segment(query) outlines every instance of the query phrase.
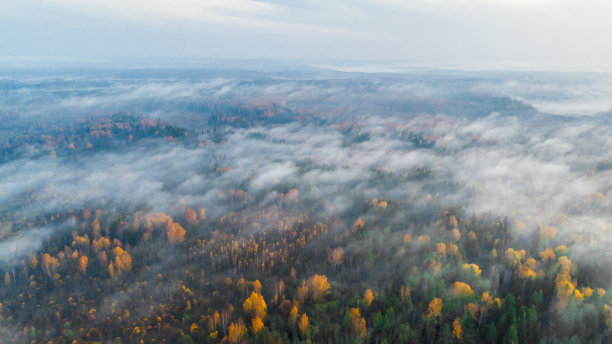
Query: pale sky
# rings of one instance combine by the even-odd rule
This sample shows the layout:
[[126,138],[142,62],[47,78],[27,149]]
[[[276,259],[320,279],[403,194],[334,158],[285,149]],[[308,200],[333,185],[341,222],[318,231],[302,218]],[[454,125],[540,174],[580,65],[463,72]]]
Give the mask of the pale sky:
[[376,60],[431,64],[480,63],[493,66],[515,65],[558,66],[585,66],[595,69],[612,61],[612,1],[594,0],[281,0],[0,0],[0,57],[47,57],[75,59],[123,58],[232,59],[327,60]]

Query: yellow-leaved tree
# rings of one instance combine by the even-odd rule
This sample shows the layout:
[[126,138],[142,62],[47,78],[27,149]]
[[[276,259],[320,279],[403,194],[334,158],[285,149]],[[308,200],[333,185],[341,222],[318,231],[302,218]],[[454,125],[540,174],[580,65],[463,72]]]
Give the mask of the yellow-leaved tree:
[[299,317],[299,312],[296,306],[293,306],[290,312],[289,317],[290,322],[293,326],[296,323]]
[[460,320],[459,318],[455,318],[453,322],[453,326],[452,333],[455,338],[460,342],[462,341],[463,333],[460,322]]
[[473,292],[469,284],[463,282],[457,281],[451,285],[450,290],[449,290],[451,295],[457,297],[467,297],[471,296]]
[[228,339],[230,343],[235,344],[240,343],[244,337],[246,333],[246,328],[242,321],[238,321],[238,322],[230,324],[228,334]]
[[360,337],[365,337],[367,333],[366,323],[364,318],[362,317],[358,308],[351,308],[349,312],[349,316],[351,321],[351,326],[356,335]]
[[119,273],[124,271],[128,271],[131,270],[132,266],[132,260],[130,255],[120,247],[116,247],[113,249],[113,253],[115,257],[114,265],[115,271]]
[[478,265],[474,264],[463,264],[463,269],[466,271],[472,271],[476,278],[480,277],[481,273],[481,270]]
[[267,308],[266,304],[262,295],[256,292],[252,292],[250,296],[244,301],[243,305],[243,309],[245,313],[253,317],[258,317],[264,319],[266,315]]
[[109,238],[105,237],[96,237],[92,242],[92,247],[95,252],[98,252],[104,249],[106,249],[110,247],[110,242]]
[[308,317],[305,313],[301,315],[301,316],[298,323],[298,328],[303,335],[307,334],[307,333],[309,329],[309,322]]
[[256,334],[264,328],[264,324],[262,320],[259,316],[257,316],[253,318],[251,322],[252,328],[253,333]]
[[43,253],[41,257],[41,264],[44,270],[47,274],[48,276],[52,276],[55,275],[55,271],[59,265],[59,260],[56,258],[51,256],[47,253]]
[[431,319],[439,317],[441,314],[443,306],[443,303],[441,299],[436,297],[429,304],[427,314],[427,318]]

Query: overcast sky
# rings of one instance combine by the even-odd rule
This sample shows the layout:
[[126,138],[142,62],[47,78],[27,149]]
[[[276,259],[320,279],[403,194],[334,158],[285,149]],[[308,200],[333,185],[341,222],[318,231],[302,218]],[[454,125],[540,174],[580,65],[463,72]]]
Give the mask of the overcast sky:
[[0,0],[0,57],[49,57],[83,59],[111,58],[248,59],[315,60],[377,60],[432,64],[480,63],[493,66],[558,66],[571,69],[583,67],[598,70],[612,61],[612,1],[598,0],[293,0]]

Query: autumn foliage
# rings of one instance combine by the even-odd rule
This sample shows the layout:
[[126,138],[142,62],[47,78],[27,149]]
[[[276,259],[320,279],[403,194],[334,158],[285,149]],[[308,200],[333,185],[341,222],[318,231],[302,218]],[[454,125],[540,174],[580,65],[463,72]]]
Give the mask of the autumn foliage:
[[320,302],[330,291],[331,287],[326,276],[316,274],[309,278],[307,284],[309,293],[312,298],[315,302]]
[[179,243],[183,242],[185,237],[186,232],[185,230],[180,224],[176,223],[172,223],[169,227],[167,234],[168,240],[172,242]]
[[430,302],[428,307],[426,316],[431,319],[439,317],[442,313],[442,311],[443,303],[441,299],[436,297]]
[[243,309],[245,313],[253,317],[259,317],[260,319],[264,319],[266,315],[267,307],[262,295],[254,291],[243,303]]
[[301,315],[298,324],[298,328],[300,331],[300,333],[305,334],[308,332],[309,328],[309,322],[308,317],[305,313]]
[[350,320],[351,327],[357,336],[361,337],[365,337],[367,333],[366,322],[364,318],[362,317],[358,308],[351,308],[349,312]]
[[471,296],[473,293],[473,291],[469,284],[462,282],[458,281],[453,283],[449,289],[450,294],[457,297],[467,297]]

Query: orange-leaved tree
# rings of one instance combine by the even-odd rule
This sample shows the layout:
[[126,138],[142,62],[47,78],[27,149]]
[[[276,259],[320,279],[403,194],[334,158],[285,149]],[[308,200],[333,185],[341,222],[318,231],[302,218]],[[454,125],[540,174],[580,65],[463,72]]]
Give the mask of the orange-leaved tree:
[[370,306],[374,298],[374,297],[373,293],[371,289],[368,289],[364,292],[363,301],[366,306]]
[[185,221],[190,224],[193,224],[197,223],[197,215],[194,209],[190,207],[186,207],[185,212]]
[[169,227],[168,233],[167,234],[168,240],[172,242],[179,243],[183,242],[186,232],[180,224],[176,223],[172,223]]
[[311,296],[315,302],[320,302],[326,295],[330,293],[330,289],[331,287],[326,276],[316,274],[309,278],[308,283],[308,290]]

